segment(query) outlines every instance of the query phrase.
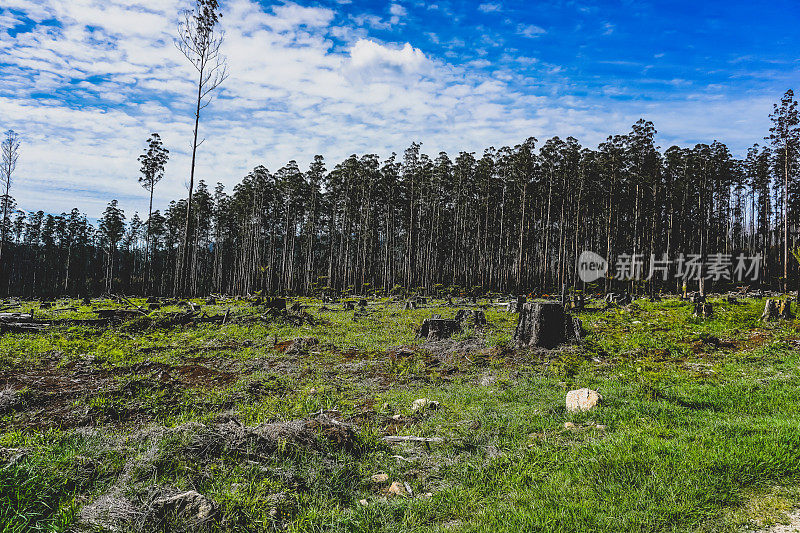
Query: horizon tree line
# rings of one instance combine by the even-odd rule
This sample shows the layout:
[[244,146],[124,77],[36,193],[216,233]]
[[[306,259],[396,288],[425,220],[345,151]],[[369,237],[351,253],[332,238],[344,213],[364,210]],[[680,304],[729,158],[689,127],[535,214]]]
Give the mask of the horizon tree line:
[[[722,142],[661,150],[655,144],[655,126],[641,119],[626,134],[610,136],[595,149],[584,147],[574,137],[553,137],[540,144],[533,136],[515,146],[489,147],[481,154],[461,151],[454,159],[442,151],[432,158],[416,143],[384,160],[373,154],[353,155],[329,168],[319,154],[305,171],[294,160],[274,171],[259,165],[229,192],[219,183],[212,189],[201,179],[188,198],[172,201],[164,212],[150,208],[145,221],[136,213],[128,223],[116,199],[109,203],[96,229],[77,209],[58,215],[17,211],[7,193],[8,214],[3,215],[2,290],[5,294],[41,296],[97,294],[104,291],[165,295],[240,294],[401,293],[418,292],[505,293],[552,292],[564,287],[594,291],[623,289],[639,291],[680,290],[684,281],[672,276],[647,283],[624,282],[610,277],[585,287],[576,277],[575,263],[582,250],[592,250],[612,261],[621,254],[668,255],[697,252],[705,260],[713,254],[762,254],[762,285],[777,289],[796,288],[798,268],[793,258],[800,221],[800,186],[797,176],[800,129],[795,95],[789,89],[774,109],[768,143],[753,146],[738,160]],[[152,134],[140,159],[143,186],[152,196],[169,158],[158,134]]]

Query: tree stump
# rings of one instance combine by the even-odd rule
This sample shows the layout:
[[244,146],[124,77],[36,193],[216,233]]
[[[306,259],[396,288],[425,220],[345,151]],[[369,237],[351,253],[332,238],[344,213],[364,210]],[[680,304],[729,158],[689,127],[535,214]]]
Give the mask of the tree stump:
[[788,300],[783,300],[779,302],[778,309],[778,314],[779,318],[784,319],[789,319],[793,318],[791,311],[791,300],[787,299]]
[[704,303],[700,302],[694,304],[694,316],[705,318],[709,318],[713,316],[713,304],[709,303]]
[[761,320],[773,320],[778,318],[778,311],[776,301],[772,299],[766,299],[765,302],[765,306],[764,311],[761,316]]
[[424,320],[419,332],[419,336],[428,340],[441,340],[447,338],[460,331],[461,327],[459,321],[452,319],[430,318]]
[[483,310],[470,310],[460,309],[456,314],[455,319],[460,325],[462,329],[465,326],[480,326],[488,324]]
[[695,304],[702,303],[706,301],[706,300],[705,296],[699,293],[694,293],[691,298],[691,302]]
[[407,300],[404,305],[404,309],[408,310],[415,309],[417,308],[416,301],[412,300]]
[[582,327],[580,321],[565,311],[562,305],[556,302],[532,302],[523,305],[513,339],[516,345],[520,347],[538,347],[551,349],[568,342],[580,342],[582,335]]
[[350,301],[345,301],[343,305],[344,310],[346,311],[355,309],[355,305],[354,302]]

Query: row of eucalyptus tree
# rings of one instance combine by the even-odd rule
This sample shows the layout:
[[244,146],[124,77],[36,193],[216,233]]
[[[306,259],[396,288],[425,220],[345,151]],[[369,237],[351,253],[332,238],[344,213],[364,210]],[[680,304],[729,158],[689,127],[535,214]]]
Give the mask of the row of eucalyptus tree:
[[[799,129],[793,95],[790,90],[772,114],[774,127],[767,144],[754,146],[739,160],[720,142],[662,150],[656,146],[654,124],[640,119],[627,134],[610,136],[595,149],[584,147],[574,138],[527,139],[519,144],[472,153],[426,155],[418,142],[384,160],[373,154],[351,156],[329,168],[320,155],[304,170],[294,160],[273,172],[259,165],[228,192],[220,183],[212,190],[201,180],[188,199],[172,201],[164,212],[151,209],[145,221],[136,214],[127,222],[118,202],[111,201],[95,229],[77,210],[59,215],[13,211],[7,218],[6,250],[2,258],[3,291],[14,294],[81,294],[115,290],[144,294],[243,294],[261,291],[272,294],[355,293],[455,289],[465,292],[545,292],[567,286],[583,288],[576,275],[576,261],[582,250],[593,250],[613,263],[624,255],[644,257],[645,278],[650,256],[674,259],[680,254],[699,254],[704,263],[714,255],[762,254],[761,281],[778,289],[797,274],[792,256],[800,220],[800,184],[797,177]],[[625,281],[610,276],[590,288],[678,289],[683,283],[679,264],[647,282]],[[169,157],[155,134],[141,157],[142,185],[152,194]]]

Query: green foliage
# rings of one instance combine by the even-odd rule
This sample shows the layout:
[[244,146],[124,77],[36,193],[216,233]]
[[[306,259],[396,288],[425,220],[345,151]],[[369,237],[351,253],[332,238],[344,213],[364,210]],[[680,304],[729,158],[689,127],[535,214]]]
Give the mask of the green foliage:
[[[4,371],[82,379],[106,379],[71,398],[61,431],[29,424],[33,406],[49,397],[33,381],[23,395],[23,410],[3,415],[0,443],[0,531],[65,531],[74,527],[79,509],[122,481],[132,502],[144,502],[159,488],[195,489],[219,504],[221,514],[208,531],[434,531],[444,529],[476,531],[736,531],[762,515],[777,521],[795,503],[773,498],[776,508],[753,510],[753,501],[779,485],[793,486],[800,478],[799,330],[793,322],[759,322],[763,300],[744,300],[736,304],[714,299],[715,317],[697,321],[686,302],[666,300],[579,314],[589,334],[584,344],[546,353],[514,351],[508,347],[517,316],[490,306],[485,311],[490,325],[457,335],[455,343],[481,338],[487,347],[463,352],[437,352],[414,334],[417,326],[433,313],[452,317],[453,309],[436,300],[428,308],[407,310],[387,299],[372,300],[367,314],[354,321],[353,312],[321,309],[324,303],[305,297],[299,301],[318,321],[298,326],[286,321],[146,329],[133,322],[103,330],[80,326],[38,335],[9,333],[0,338],[0,363]],[[203,429],[233,417],[248,426],[307,417],[321,410],[335,410],[358,425],[357,445],[347,451],[321,437],[311,449],[284,445],[268,453],[246,455],[214,445]],[[590,386],[604,395],[601,408],[587,413],[567,413],[563,401],[567,389]],[[387,434],[442,438],[442,444],[394,446],[380,440]],[[287,353],[274,342],[314,336],[320,343],[300,353]],[[414,498],[387,497],[384,491],[392,480],[408,483]],[[238,317],[259,313],[251,305],[220,303]],[[436,400],[441,408],[413,412],[410,405],[417,398]],[[386,484],[374,484],[369,477],[382,471],[390,477]],[[172,531],[185,527],[185,517],[171,516]],[[210,370],[230,373],[233,379],[218,382]],[[177,309],[169,306],[153,313],[152,320]]]

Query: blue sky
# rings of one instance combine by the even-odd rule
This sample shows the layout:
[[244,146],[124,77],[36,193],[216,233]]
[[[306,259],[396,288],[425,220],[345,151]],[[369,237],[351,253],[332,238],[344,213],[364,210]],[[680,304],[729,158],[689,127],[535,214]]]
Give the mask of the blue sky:
[[[426,152],[482,151],[486,147],[517,143],[528,137],[573,136],[592,148],[609,134],[625,132],[640,116],[655,122],[661,147],[722,140],[739,156],[767,133],[771,108],[789,86],[799,90],[800,7],[791,2],[651,2],[373,1],[270,2],[255,0],[223,0],[225,43],[231,74],[202,120],[198,177],[212,185],[220,180],[230,188],[258,163],[275,170],[293,157],[304,167],[317,152],[325,156],[330,166],[351,153],[399,153],[412,141],[421,141]],[[117,198],[129,214],[146,211],[146,192],[137,185],[137,159],[151,130],[160,132],[173,157],[156,192],[158,209],[185,193],[191,128],[192,73],[172,43],[180,10],[189,6],[189,0],[4,0],[0,15],[0,128],[18,130],[24,143],[12,193],[23,208],[62,212],[75,206],[96,217],[110,199]]]

